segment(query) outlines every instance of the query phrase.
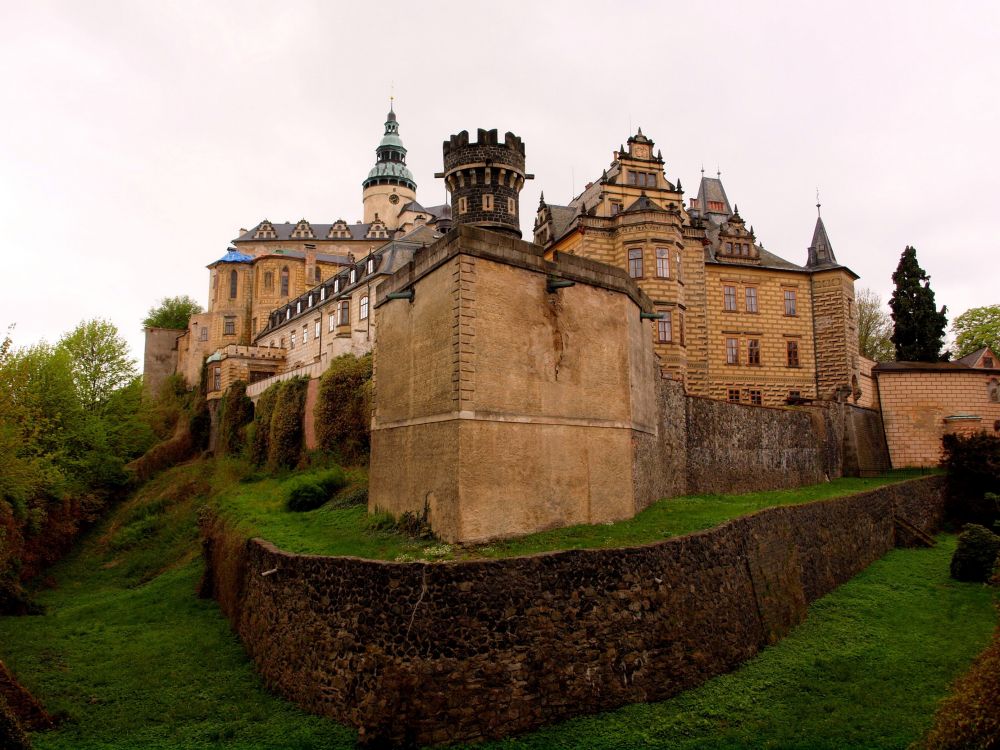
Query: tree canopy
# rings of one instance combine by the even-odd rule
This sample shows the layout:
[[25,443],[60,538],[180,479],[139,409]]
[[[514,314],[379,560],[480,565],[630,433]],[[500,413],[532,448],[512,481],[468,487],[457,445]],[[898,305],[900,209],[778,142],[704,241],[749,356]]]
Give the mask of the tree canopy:
[[155,327],[181,330],[187,328],[191,316],[203,312],[201,305],[191,297],[186,295],[169,297],[159,300],[157,304],[151,307],[143,321],[143,326],[147,328]]
[[131,359],[127,342],[120,336],[115,325],[106,320],[94,319],[80,324],[72,331],[61,338],[58,347],[62,351],[66,352],[71,359],[70,366],[75,387],[82,406],[89,411],[94,411],[108,405],[113,393],[123,388],[138,377],[136,363]]
[[891,338],[893,330],[892,322],[882,303],[880,296],[875,292],[866,288],[862,288],[857,291],[855,300],[858,320],[859,351],[864,356],[877,362],[892,361],[895,357],[895,350]]
[[1000,303],[981,307],[971,308],[955,318],[952,322],[951,329],[956,335],[956,357],[963,357],[985,347],[989,348],[1000,357]]
[[915,247],[907,246],[901,255],[899,263],[892,277],[895,286],[895,290],[889,303],[894,323],[894,329],[891,339],[895,347],[896,360],[933,362],[940,360],[947,320],[946,316],[947,308],[936,309],[934,293],[929,284],[929,277],[920,266],[917,260]]

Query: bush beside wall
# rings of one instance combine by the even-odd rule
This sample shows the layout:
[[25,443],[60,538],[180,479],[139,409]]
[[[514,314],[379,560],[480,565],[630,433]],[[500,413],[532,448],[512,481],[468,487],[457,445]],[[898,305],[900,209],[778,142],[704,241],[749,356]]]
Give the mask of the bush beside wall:
[[258,465],[263,465],[267,461],[269,450],[271,420],[278,394],[281,388],[282,384],[278,382],[266,389],[257,400],[254,417],[248,437],[248,441],[251,461]]
[[281,383],[274,405],[270,421],[270,430],[268,440],[267,464],[273,469],[291,468],[297,465],[302,455],[304,433],[303,428],[303,418],[306,390],[309,380],[305,378],[294,378]]
[[334,359],[322,377],[315,413],[317,435],[320,448],[336,457],[339,461],[349,464],[367,463],[370,446],[372,358],[370,354],[363,357],[345,355]]
[[220,403],[218,420],[219,424],[217,443],[217,452],[221,455],[235,455],[240,453],[246,445],[246,427],[254,419],[254,406],[250,398],[246,396],[247,384],[243,381],[236,381],[229,387]]

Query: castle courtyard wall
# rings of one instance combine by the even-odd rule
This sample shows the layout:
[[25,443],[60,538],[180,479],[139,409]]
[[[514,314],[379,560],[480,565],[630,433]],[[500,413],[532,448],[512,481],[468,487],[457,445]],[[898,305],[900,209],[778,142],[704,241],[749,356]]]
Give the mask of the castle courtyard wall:
[[[361,741],[394,746],[498,738],[578,715],[610,709],[628,703],[662,700],[734,668],[804,620],[807,606],[846,581],[896,545],[894,517],[901,517],[926,532],[933,532],[942,519],[944,478],[929,477],[832,500],[772,508],[701,532],[635,548],[564,551],[510,559],[435,563],[401,563],[289,554],[260,539],[249,541],[218,519],[203,520],[207,569],[203,593],[215,596],[269,687],[308,710],[358,727]],[[424,425],[428,439],[441,424]],[[437,461],[450,459],[428,452]]]
[[1000,369],[936,370],[923,371],[911,369],[897,371],[876,369],[879,396],[889,450],[894,468],[938,465],[941,458],[941,440],[944,434],[986,431],[992,434],[1000,434],[1000,402],[991,400],[991,382],[1000,379]]

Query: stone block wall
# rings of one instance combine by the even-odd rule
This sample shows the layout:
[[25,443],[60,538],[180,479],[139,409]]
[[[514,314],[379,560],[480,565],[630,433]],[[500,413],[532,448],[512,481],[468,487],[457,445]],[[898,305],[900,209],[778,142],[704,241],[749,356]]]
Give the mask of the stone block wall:
[[808,604],[845,582],[895,545],[894,513],[932,533],[943,512],[943,477],[930,477],[833,500],[768,509],[705,531],[636,548],[564,551],[512,559],[437,563],[400,563],[288,554],[261,540],[247,541],[216,518],[203,523],[207,569],[203,592],[215,596],[269,686],[306,709],[358,727],[361,741],[395,747],[502,737],[576,715],[597,712],[633,702],[661,700],[732,669],[803,621]]
[[148,398],[156,398],[165,380],[176,371],[178,354],[177,345],[178,338],[185,334],[185,330],[157,328],[146,328],[143,369],[143,395]]
[[823,425],[816,427],[810,413],[804,411],[737,404],[697,397],[687,397],[686,402],[687,467],[687,494],[740,492],[801,486],[822,481],[825,473],[824,455],[818,433]]

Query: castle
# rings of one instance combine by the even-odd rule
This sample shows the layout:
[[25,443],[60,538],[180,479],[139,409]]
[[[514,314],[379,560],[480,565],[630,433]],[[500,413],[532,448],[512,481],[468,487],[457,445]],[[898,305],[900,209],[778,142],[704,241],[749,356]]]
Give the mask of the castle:
[[[641,129],[617,150],[604,173],[564,206],[540,201],[534,225],[534,240],[548,259],[571,254],[623,269],[654,302],[648,326],[660,369],[695,395],[759,405],[848,397],[868,402],[860,387],[852,271],[838,263],[822,220],[819,216],[804,266],[797,265],[766,250],[727,195],[720,179],[702,176],[697,198],[685,202],[681,179],[667,176],[662,156]],[[265,220],[241,232],[223,256],[209,266],[209,311],[192,317],[186,332],[150,331],[146,353],[159,352],[160,368],[146,364],[149,388],[170,371],[181,372],[190,386],[199,382],[205,361],[209,400],[217,399],[234,380],[248,381],[254,396],[276,378],[321,374],[332,357],[369,352],[375,340],[372,311],[380,283],[412,260],[414,253],[440,239],[456,223],[470,224],[520,237],[518,194],[525,180],[523,145],[499,143],[482,157],[484,166],[470,170],[462,166],[461,148],[454,139],[446,146],[444,179],[452,196],[452,205],[422,206],[417,200],[417,185],[409,171],[396,113],[390,108],[374,166],[362,184],[363,222],[278,223]]]

